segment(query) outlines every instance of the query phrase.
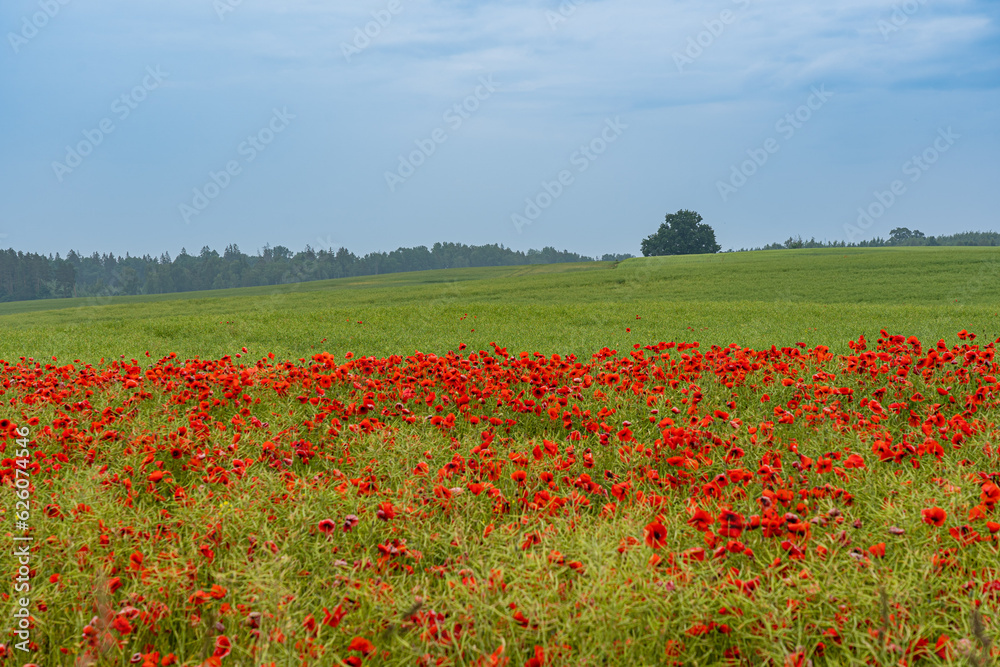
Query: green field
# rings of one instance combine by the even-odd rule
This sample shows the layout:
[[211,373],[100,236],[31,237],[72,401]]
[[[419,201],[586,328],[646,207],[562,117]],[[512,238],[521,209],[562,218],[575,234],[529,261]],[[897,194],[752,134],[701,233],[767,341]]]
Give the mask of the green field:
[[148,350],[155,359],[174,351],[182,357],[217,357],[247,346],[253,354],[271,352],[294,359],[324,349],[379,355],[453,349],[461,342],[480,350],[493,340],[517,350],[588,354],[598,349],[669,340],[765,347],[802,342],[840,348],[862,333],[871,338],[883,328],[927,338],[947,337],[963,327],[991,338],[1000,335],[1000,250],[994,248],[913,248],[790,250],[698,256],[631,259],[620,264],[598,263],[446,270],[374,276],[280,286],[156,296],[49,300],[0,304],[0,358],[37,357],[79,358],[90,361],[120,356],[139,358]]
[[993,344],[1000,335],[1000,253],[983,247],[784,251],[639,259],[624,262],[438,271],[195,294],[14,303],[0,305],[0,483],[9,489],[0,516],[8,532],[0,567],[8,576],[0,664],[139,667],[430,666],[479,667],[645,665],[816,667],[823,665],[994,665],[1000,602],[1000,364]]

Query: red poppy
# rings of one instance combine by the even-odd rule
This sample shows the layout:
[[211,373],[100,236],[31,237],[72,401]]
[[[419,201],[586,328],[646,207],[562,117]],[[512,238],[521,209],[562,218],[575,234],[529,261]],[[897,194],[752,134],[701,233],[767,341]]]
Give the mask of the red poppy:
[[950,652],[950,637],[945,634],[941,634],[935,644],[935,655],[942,659],[948,659]]
[[220,658],[228,656],[231,652],[231,643],[228,637],[221,635],[216,638],[215,643],[215,648],[213,654],[214,657]]
[[341,605],[337,605],[331,613],[326,607],[323,608],[324,616],[322,623],[332,628],[337,628],[339,625],[342,619],[346,614]]
[[812,660],[808,660],[804,652],[800,651],[789,655],[785,661],[785,667],[806,667],[812,664]]
[[866,466],[863,458],[858,454],[852,454],[845,460],[844,465],[844,469],[865,468]]
[[133,627],[123,615],[117,615],[111,625],[113,628],[123,635],[129,634],[133,629]]
[[998,502],[1000,502],[1000,488],[992,482],[986,482],[982,487],[980,498],[981,502],[991,508]]
[[367,639],[360,637],[354,637],[350,643],[348,649],[354,651],[358,651],[365,655],[371,654],[376,649],[372,642]]
[[692,526],[697,530],[703,532],[708,530],[709,526],[715,522],[715,517],[710,513],[698,507],[687,523]]
[[525,663],[525,667],[541,667],[546,664],[545,659],[544,649],[537,645],[534,648],[534,655]]
[[660,549],[666,544],[667,534],[667,530],[665,526],[657,520],[646,525],[644,532],[645,541],[648,546],[654,549]]
[[315,618],[312,614],[308,614],[304,620],[302,626],[311,634],[315,634],[317,626]]
[[391,502],[385,501],[387,502],[380,503],[379,508],[376,513],[377,517],[381,520],[386,521],[393,519],[396,515],[395,508]]
[[941,526],[945,523],[947,516],[946,512],[938,506],[921,510],[922,521],[930,525],[937,526]]
[[684,551],[682,555],[685,561],[689,562],[693,560],[701,562],[705,560],[705,549],[702,547],[694,547]]

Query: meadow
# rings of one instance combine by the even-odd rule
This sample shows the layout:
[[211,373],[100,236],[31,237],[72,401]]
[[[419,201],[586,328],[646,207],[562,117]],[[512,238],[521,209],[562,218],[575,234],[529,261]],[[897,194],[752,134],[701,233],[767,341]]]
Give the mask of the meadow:
[[55,357],[97,362],[102,358],[177,355],[208,358],[235,353],[245,345],[256,353],[272,352],[282,358],[299,359],[316,350],[334,349],[379,356],[420,351],[444,352],[463,342],[478,351],[494,340],[512,349],[589,355],[604,345],[619,349],[634,342],[696,340],[706,344],[778,347],[802,341],[846,352],[846,341],[863,333],[871,339],[882,327],[926,338],[953,335],[961,327],[987,334],[997,329],[1000,257],[995,249],[951,247],[775,251],[628,260],[619,264],[591,263],[418,272],[277,286],[142,297],[45,300],[0,304],[0,358]]
[[0,665],[79,665],[804,665],[993,664],[1000,592],[1000,473],[998,467],[1000,256],[990,248],[887,248],[784,251],[637,259],[624,262],[436,271],[204,293],[0,304],[0,431],[5,502],[8,637],[0,651]]

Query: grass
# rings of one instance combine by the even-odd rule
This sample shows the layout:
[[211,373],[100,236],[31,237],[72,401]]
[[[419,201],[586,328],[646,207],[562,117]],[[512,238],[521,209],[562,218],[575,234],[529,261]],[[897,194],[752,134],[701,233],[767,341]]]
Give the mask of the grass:
[[[439,271],[199,294],[3,304],[0,311],[0,370],[2,481],[12,492],[3,512],[13,525],[18,478],[31,478],[33,651],[14,655],[44,665],[182,665],[524,665],[684,664],[705,665],[988,664],[1000,597],[996,511],[984,484],[998,467],[999,366],[993,355],[1000,264],[991,249],[915,248],[768,252],[590,264]],[[724,510],[776,525],[721,535]],[[30,429],[29,457],[18,455],[17,425]],[[656,348],[660,341],[700,341],[697,349]],[[928,525],[922,510],[944,509],[944,525]],[[0,565],[14,577],[19,565],[5,547]],[[847,347],[863,333],[869,340],[866,354]],[[921,339],[880,340],[879,329]],[[709,527],[696,524],[696,508],[711,515]],[[665,533],[662,544],[649,540],[657,523]],[[965,328],[980,338],[955,338]]]
[[493,340],[516,349],[585,354],[604,346],[616,347],[667,340],[697,340],[710,345],[783,346],[801,342],[837,346],[864,333],[870,339],[881,329],[906,331],[925,339],[947,337],[964,328],[997,337],[1000,284],[1000,253],[994,248],[918,248],[777,251],[663,258],[640,258],[623,262],[447,270],[373,276],[281,286],[170,295],[53,300],[0,304],[0,357],[75,358],[95,362],[104,357],[141,358],[148,350],[155,359],[174,351],[183,357],[219,357],[244,347],[295,359],[326,348],[380,356],[415,350],[445,352],[462,342],[479,350]]

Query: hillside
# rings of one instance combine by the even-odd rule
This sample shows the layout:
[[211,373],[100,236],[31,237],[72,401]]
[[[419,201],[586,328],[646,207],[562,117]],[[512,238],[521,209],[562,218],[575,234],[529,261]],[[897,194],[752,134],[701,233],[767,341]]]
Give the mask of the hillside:
[[368,355],[455,349],[462,342],[478,350],[493,341],[519,349],[588,354],[606,345],[619,347],[662,340],[698,340],[704,344],[789,345],[798,342],[830,344],[895,328],[924,337],[946,337],[963,328],[995,338],[1000,287],[1000,251],[993,248],[915,248],[793,250],[632,259],[617,264],[591,263],[439,270],[321,281],[282,286],[101,299],[64,299],[0,304],[0,358],[24,356],[97,359],[110,354],[145,355],[219,356],[250,345],[253,354],[268,352],[298,358],[321,349],[348,349]]

